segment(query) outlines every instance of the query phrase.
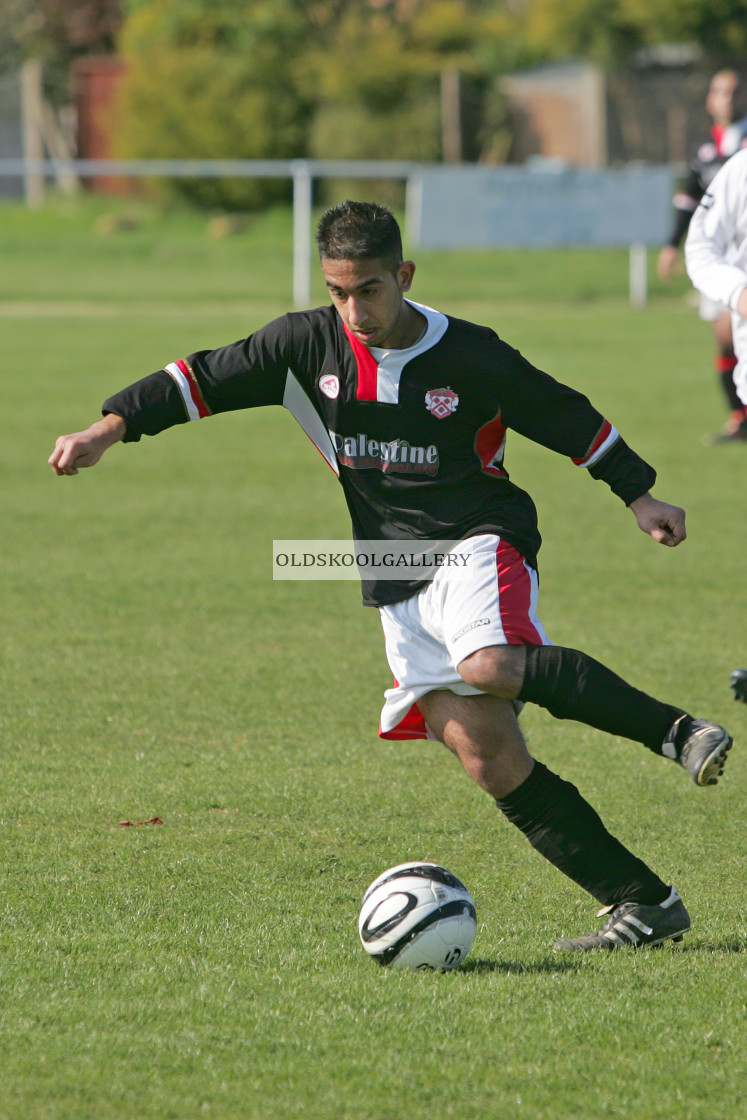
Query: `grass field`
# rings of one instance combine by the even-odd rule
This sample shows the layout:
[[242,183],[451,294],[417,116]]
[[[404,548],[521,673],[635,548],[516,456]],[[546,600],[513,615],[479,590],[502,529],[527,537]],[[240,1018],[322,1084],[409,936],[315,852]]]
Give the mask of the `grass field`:
[[[199,216],[134,207],[138,228],[105,235],[94,224],[113,203],[55,203],[33,215],[9,204],[0,208],[0,342],[4,365],[0,469],[3,474],[0,843],[0,1116],[5,1120],[192,1120],[395,1120],[440,1117],[464,1120],[586,1120],[637,1115],[652,1120],[736,1120],[745,1110],[747,931],[745,927],[745,707],[732,703],[727,674],[745,662],[745,447],[703,448],[699,437],[722,423],[707,330],[687,303],[684,278],[637,313],[628,308],[625,252],[421,254],[413,297],[492,326],[547,370],[585,390],[660,473],[656,493],[688,508],[690,540],[676,551],[655,547],[606,488],[548,452],[513,437],[507,457],[512,476],[536,497],[543,533],[541,614],[554,641],[588,650],[639,686],[730,727],[738,741],[722,785],[698,791],[681,770],[639,748],[528,708],[521,719],[534,754],[582,789],[614,832],[681,889],[694,926],[680,949],[564,958],[552,954],[554,938],[594,928],[595,904],[539,858],[437,744],[386,744],[375,737],[381,694],[389,683],[376,612],[361,609],[356,584],[271,582],[272,538],[346,537],[347,519],[334,477],[282,410],[229,415],[111,451],[99,467],[74,479],[56,479],[45,464],[56,435],[88,425],[108,393],[182,355],[238,338],[290,306],[290,219],[282,210],[254,220],[237,236],[214,241]],[[469,961],[450,975],[402,975],[377,969],[358,944],[356,918],[363,890],[382,869],[408,859],[438,860],[464,878],[476,899],[480,929]]]

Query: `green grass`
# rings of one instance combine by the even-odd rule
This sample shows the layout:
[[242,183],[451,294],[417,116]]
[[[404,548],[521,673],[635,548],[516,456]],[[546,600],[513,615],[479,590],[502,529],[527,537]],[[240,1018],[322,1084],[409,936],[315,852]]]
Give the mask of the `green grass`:
[[[11,205],[0,208],[0,336],[3,357],[0,708],[3,765],[0,786],[0,1116],[9,1120],[216,1118],[220,1120],[391,1120],[437,1116],[474,1120],[585,1120],[640,1115],[655,1120],[732,1120],[743,1111],[747,957],[744,911],[745,762],[738,742],[722,786],[700,792],[680,770],[637,747],[529,709],[522,718],[533,752],[580,787],[619,836],[682,890],[695,924],[682,949],[564,959],[550,952],[556,936],[594,927],[594,905],[533,852],[436,744],[386,744],[375,737],[381,694],[389,682],[376,613],[361,609],[356,584],[271,582],[271,539],[347,536],[347,519],[335,479],[282,410],[230,415],[110,451],[97,470],[57,480],[45,464],[56,434],[87,425],[107,394],[180,355],[239,337],[290,306],[290,222],[280,210],[225,241],[210,240],[203,217],[140,207],[140,228],[103,237],[93,223],[112,203],[57,204],[33,216]],[[688,508],[690,540],[674,552],[654,546],[605,487],[541,449],[511,438],[508,468],[537,500],[543,533],[541,614],[553,640],[590,651],[641,687],[722,722],[743,739],[747,709],[731,703],[727,673],[744,662],[744,448],[702,448],[699,437],[722,422],[707,329],[686,304],[684,279],[639,313],[628,309],[625,253],[421,254],[414,297],[490,324],[539,364],[587,392],[660,472],[656,493]],[[384,867],[412,858],[438,860],[465,878],[477,900],[480,929],[469,961],[451,975],[401,975],[377,969],[359,947],[355,920],[364,888]],[[164,825],[121,826],[157,815]]]

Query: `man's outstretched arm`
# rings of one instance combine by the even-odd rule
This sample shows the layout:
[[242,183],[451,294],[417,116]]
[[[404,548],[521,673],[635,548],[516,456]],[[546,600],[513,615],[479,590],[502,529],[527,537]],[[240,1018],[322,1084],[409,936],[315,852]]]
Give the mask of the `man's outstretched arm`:
[[640,528],[659,543],[671,547],[675,547],[686,539],[685,513],[683,509],[655,499],[649,491],[628,504]]
[[94,466],[109,447],[123,439],[126,433],[125,421],[119,416],[113,413],[109,413],[84,431],[58,437],[54,450],[47,461],[57,476],[78,474],[79,468]]

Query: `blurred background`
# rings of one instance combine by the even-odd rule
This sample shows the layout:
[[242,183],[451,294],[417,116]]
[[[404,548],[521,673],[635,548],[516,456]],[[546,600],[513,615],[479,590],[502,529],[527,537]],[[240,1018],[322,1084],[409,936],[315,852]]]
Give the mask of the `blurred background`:
[[[681,166],[710,126],[703,106],[711,73],[726,65],[739,70],[747,48],[745,0],[496,0],[221,0],[4,0],[0,8],[0,158],[403,159],[432,163],[487,165],[518,164],[541,157],[584,168],[615,168],[635,162]],[[155,192],[226,212],[261,209],[291,197],[289,179],[184,179],[135,184],[122,178],[102,177],[80,183],[70,170],[60,173],[57,188],[116,193]],[[45,182],[18,176],[0,178],[0,193],[37,202]],[[378,189],[396,206],[404,189],[400,182]],[[321,184],[317,198],[339,194],[339,185]]]

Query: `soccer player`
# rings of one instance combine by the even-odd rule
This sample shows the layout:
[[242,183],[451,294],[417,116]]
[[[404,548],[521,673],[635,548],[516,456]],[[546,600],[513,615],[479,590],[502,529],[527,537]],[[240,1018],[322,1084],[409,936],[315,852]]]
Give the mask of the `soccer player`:
[[[668,282],[679,261],[678,249],[686,234],[693,214],[712,180],[728,158],[747,145],[747,118],[737,119],[737,102],[740,90],[739,76],[732,70],[722,70],[712,76],[705,107],[713,122],[708,139],[700,145],[694,159],[689,163],[687,176],[680,191],[674,196],[675,218],[669,242],[659,253],[657,267],[660,278]],[[733,376],[736,363],[732,338],[730,310],[722,303],[701,294],[699,309],[701,319],[712,324],[716,352],[715,366],[729,411],[729,417],[723,429],[705,441],[711,443],[747,439],[747,415],[735,389]]]
[[[742,150],[726,163],[714,178],[693,216],[685,246],[686,267],[691,281],[707,298],[719,300],[730,310],[737,362],[734,376],[735,388],[747,412],[747,246],[745,242],[744,215],[747,204],[747,150]],[[747,669],[735,669],[731,674],[730,683],[735,699],[747,703]]]
[[729,310],[737,362],[734,375],[735,386],[742,404],[747,406],[747,244],[745,240],[744,213],[747,202],[747,148],[732,157],[715,176],[692,218],[685,245],[685,259],[688,274],[694,286],[709,299],[718,300]]
[[726,730],[640,692],[584,653],[550,644],[537,614],[539,533],[532,499],[508,479],[504,456],[509,428],[563,455],[606,483],[630,508],[641,529],[669,548],[685,540],[685,511],[651,496],[655,473],[584,396],[538,370],[489,329],[448,316],[408,299],[416,264],[403,258],[399,227],[389,210],[374,203],[346,202],[323,214],[316,238],[332,305],[284,315],[242,341],[177,360],[107,399],[101,418],[85,431],[59,437],[49,461],[56,475],[75,475],[117,441],[131,443],[181,423],[236,409],[285,403],[338,473],[357,541],[453,541],[470,560],[470,571],[444,564],[431,581],[411,572],[403,579],[363,579],[363,602],[380,610],[395,687],[387,691],[379,732],[386,738],[436,738],[457,755],[464,768],[541,854],[603,904],[607,917],[599,932],[558,940],[556,950],[607,949],[681,939],[691,921],[679,894],[612,836],[577,789],[531,757],[517,723],[517,707],[537,703],[559,718],[576,720],[641,743],[682,766],[700,787],[717,783],[732,741]]

